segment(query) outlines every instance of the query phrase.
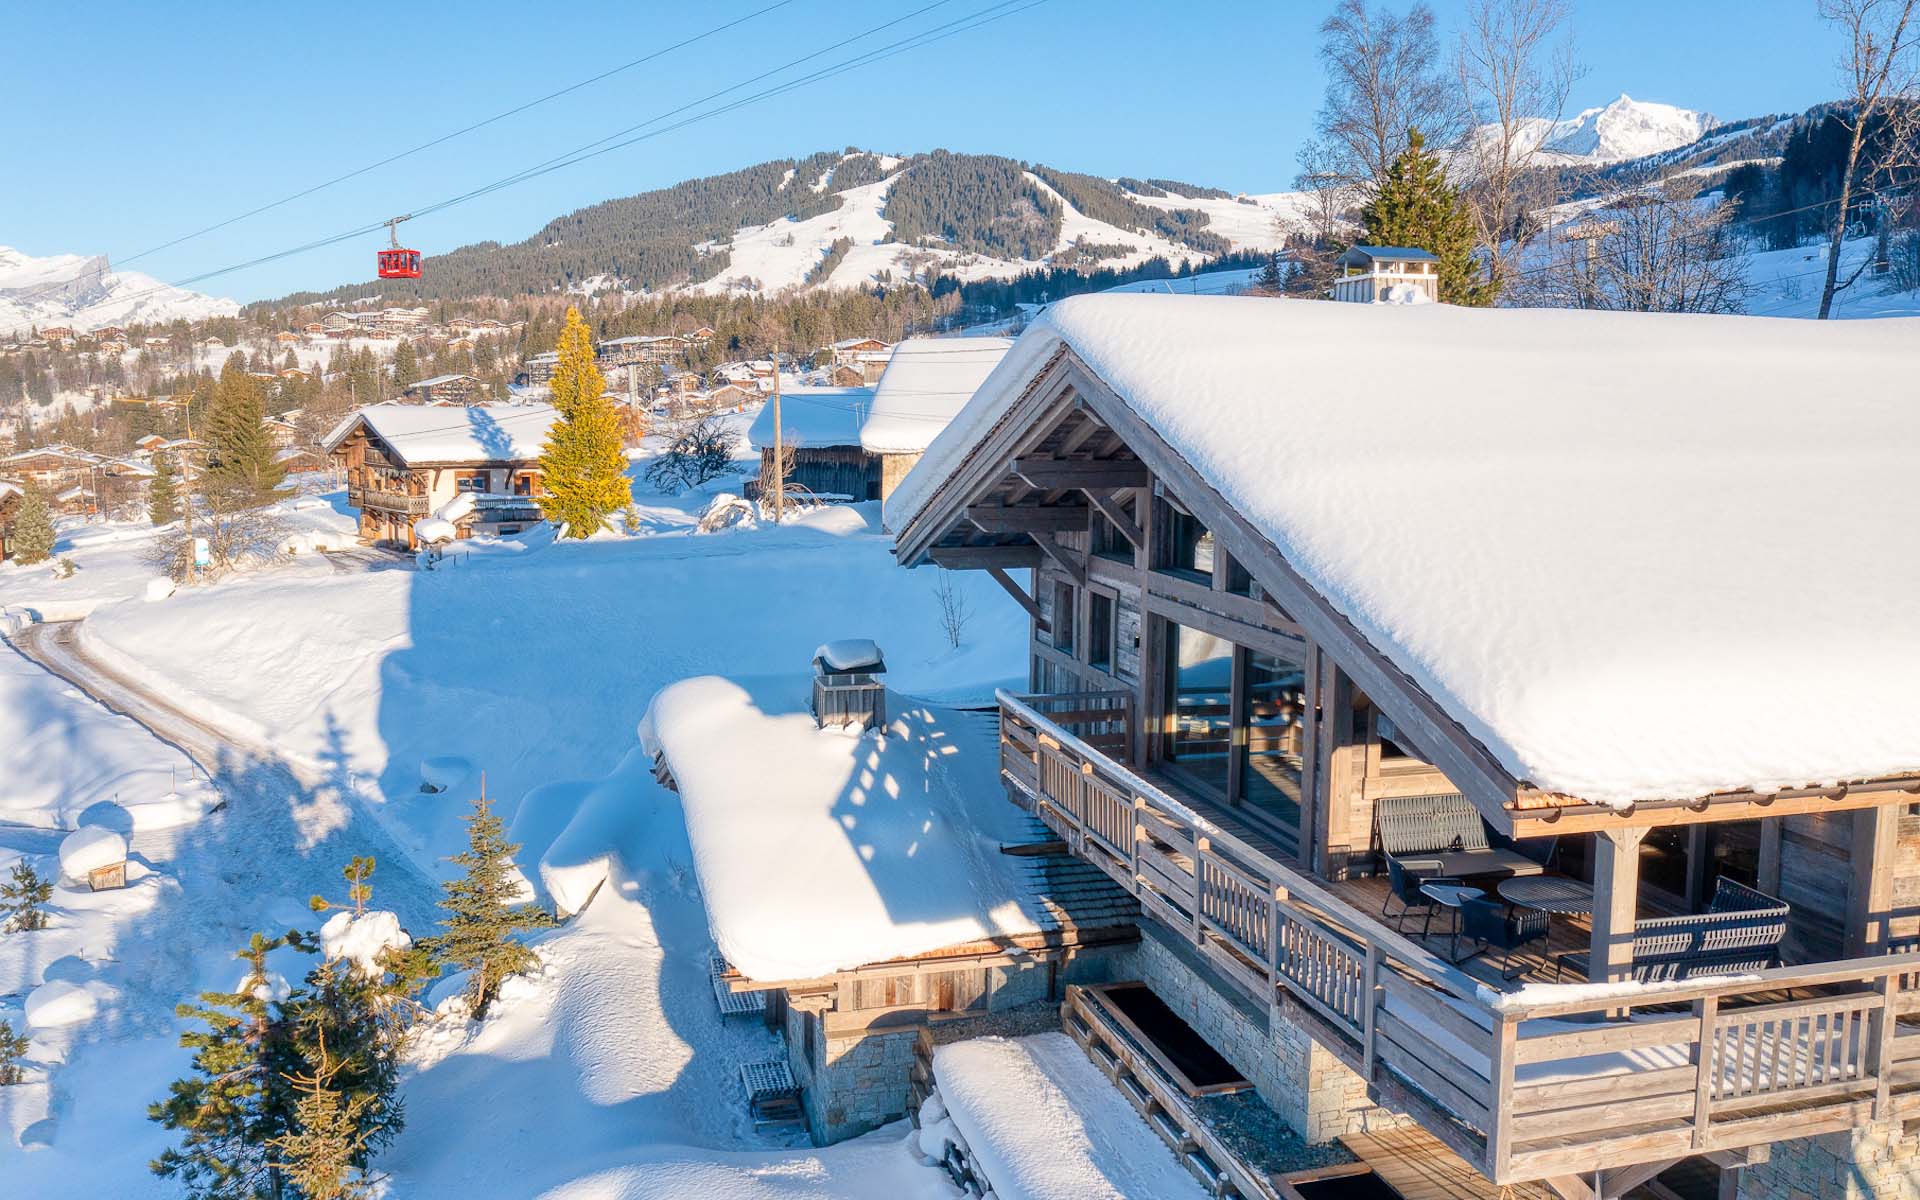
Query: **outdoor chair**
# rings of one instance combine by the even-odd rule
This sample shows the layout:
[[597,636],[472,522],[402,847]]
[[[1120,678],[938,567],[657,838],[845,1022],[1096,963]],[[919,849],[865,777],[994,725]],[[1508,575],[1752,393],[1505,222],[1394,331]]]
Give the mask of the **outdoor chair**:
[[1474,955],[1498,949],[1504,953],[1501,965],[1502,978],[1511,980],[1518,975],[1513,969],[1514,952],[1529,943],[1546,939],[1549,929],[1549,915],[1542,911],[1510,908],[1493,898],[1467,899],[1460,908],[1460,928],[1462,937],[1480,944]]
[[1421,891],[1422,886],[1429,883],[1463,885],[1463,879],[1440,875],[1440,863],[1436,860],[1388,858],[1389,895],[1382,901],[1381,920],[1387,919],[1389,903],[1397,899],[1402,907],[1394,917],[1396,931],[1404,932],[1405,918],[1416,909],[1422,910],[1425,918],[1422,933],[1424,937],[1430,925],[1433,913],[1438,906],[1435,900]]

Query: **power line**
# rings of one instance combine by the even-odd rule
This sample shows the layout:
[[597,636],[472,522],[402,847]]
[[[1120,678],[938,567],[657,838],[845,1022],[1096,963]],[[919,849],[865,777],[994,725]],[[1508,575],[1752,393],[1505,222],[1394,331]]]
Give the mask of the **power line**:
[[[608,138],[598,139],[563,155],[442,201],[411,209],[416,216],[437,212],[585,160],[725,114],[757,102],[870,65],[1035,8],[1050,0],[1003,0],[986,8],[789,82],[771,87],[669,125],[610,145],[602,145]],[[357,238],[385,227],[385,218],[323,238],[120,297],[122,301],[137,299],[276,261]],[[774,73],[846,45],[953,0],[938,0],[903,17],[890,20],[775,69]],[[769,75],[764,71],[749,80],[609,136],[613,138],[732,91]]]

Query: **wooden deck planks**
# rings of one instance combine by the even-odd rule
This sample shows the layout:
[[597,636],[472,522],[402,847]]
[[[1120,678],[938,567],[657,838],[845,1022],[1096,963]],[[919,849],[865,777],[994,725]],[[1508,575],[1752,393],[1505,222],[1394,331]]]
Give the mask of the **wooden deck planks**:
[[1423,1128],[1408,1127],[1371,1133],[1346,1135],[1339,1140],[1405,1200],[1554,1200],[1553,1194],[1540,1184],[1495,1185]]

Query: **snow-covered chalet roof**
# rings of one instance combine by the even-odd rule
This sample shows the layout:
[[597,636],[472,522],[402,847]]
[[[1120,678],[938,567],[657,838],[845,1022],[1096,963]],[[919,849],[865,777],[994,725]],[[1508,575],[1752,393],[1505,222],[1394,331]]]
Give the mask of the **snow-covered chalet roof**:
[[322,448],[330,454],[362,421],[407,464],[512,461],[537,459],[549,429],[558,413],[546,404],[487,404],[454,408],[395,403],[368,406],[348,415],[328,434]]
[[676,682],[655,694],[639,729],[647,761],[662,755],[680,795],[694,866],[716,946],[745,978],[763,982],[818,978],[842,969],[1071,926],[1090,930],[1137,920],[1133,902],[1092,865],[1054,857],[1003,855],[1001,845],[1043,841],[1052,836],[1036,819],[1007,803],[999,787],[996,728],[961,710],[895,700],[885,736],[818,729],[808,710],[808,679],[797,674],[738,680],[706,675]]
[[923,451],[960,410],[1013,345],[1012,339],[1001,337],[911,339],[898,344],[874,392],[871,409],[859,432],[860,444],[871,453],[915,453]]
[[[782,437],[787,444],[816,448],[861,446],[861,425],[873,402],[874,389],[783,384],[781,412]],[[755,451],[771,448],[774,440],[774,411],[770,397],[749,429],[749,442]]]
[[1880,778],[1920,770],[1920,554],[1912,553],[1920,506],[1912,469],[1920,422],[1910,383],[1920,372],[1920,319],[1819,322],[1737,317],[1355,305],[1256,298],[1096,295],[1058,302],[1025,335],[887,501],[886,526],[913,538],[912,519],[1059,352],[1070,351],[1277,550],[1305,580],[1522,782],[1613,804]]

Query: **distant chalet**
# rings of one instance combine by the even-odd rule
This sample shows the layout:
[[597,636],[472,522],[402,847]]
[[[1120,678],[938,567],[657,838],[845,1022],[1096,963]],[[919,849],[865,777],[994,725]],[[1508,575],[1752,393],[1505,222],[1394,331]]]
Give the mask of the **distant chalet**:
[[347,475],[347,502],[359,511],[358,536],[363,543],[418,548],[415,523],[431,515],[448,514],[461,536],[516,533],[544,519],[537,500],[544,492],[537,458],[556,414],[549,405],[483,404],[444,406],[389,403],[369,407],[349,415],[327,437],[322,448]]

